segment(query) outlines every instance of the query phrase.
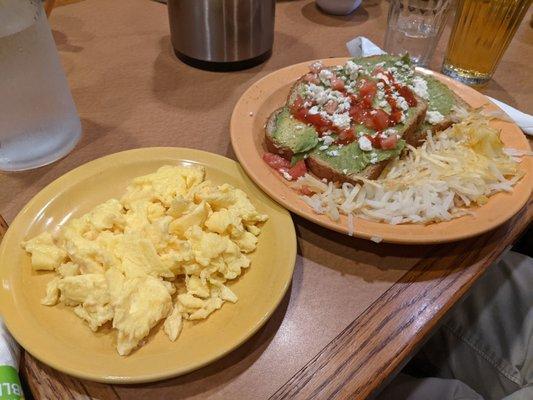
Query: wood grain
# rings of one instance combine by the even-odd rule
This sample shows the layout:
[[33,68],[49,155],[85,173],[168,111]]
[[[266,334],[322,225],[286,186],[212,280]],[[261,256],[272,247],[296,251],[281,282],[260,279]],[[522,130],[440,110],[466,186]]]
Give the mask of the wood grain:
[[364,399],[382,385],[404,364],[446,313],[468,290],[485,271],[520,234],[528,226],[533,216],[533,196],[515,217],[502,226],[479,237],[449,245],[434,247],[431,259],[421,260],[420,264],[407,273],[312,359],[272,396],[271,400],[292,399]]

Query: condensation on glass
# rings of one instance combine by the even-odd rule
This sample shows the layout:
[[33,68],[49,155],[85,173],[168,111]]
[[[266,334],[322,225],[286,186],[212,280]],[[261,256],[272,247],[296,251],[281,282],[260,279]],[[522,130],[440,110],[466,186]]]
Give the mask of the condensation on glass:
[[41,2],[37,0],[0,0],[0,171],[19,171],[39,167],[50,163],[64,156],[74,148],[81,135],[81,125],[46,17]]

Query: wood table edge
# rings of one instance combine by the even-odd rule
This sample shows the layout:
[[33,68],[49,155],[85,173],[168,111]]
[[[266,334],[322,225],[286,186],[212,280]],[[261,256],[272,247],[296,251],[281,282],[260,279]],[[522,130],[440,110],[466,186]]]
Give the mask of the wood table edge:
[[[440,278],[431,277],[435,284],[422,298],[434,294],[433,290],[449,290],[454,283],[459,287],[449,301],[438,306],[428,304],[421,310],[416,308],[416,302],[410,300],[421,296],[414,284],[435,272],[431,263],[421,269],[413,268],[408,271],[373,303],[273,394],[269,400],[294,399],[361,399],[376,393],[408,360],[425,341],[429,335],[438,325],[444,316],[464,295],[486,270],[525,229],[533,217],[533,197],[530,197],[528,203],[509,221],[494,230],[474,239],[490,238],[508,227],[506,244],[499,242],[490,254],[484,258],[475,271],[467,277],[465,271],[453,274],[456,270],[443,270]],[[387,359],[382,361],[377,356],[381,349],[377,347],[383,343],[379,338],[391,332],[395,333],[397,338],[401,338],[401,331],[406,326],[386,327],[394,319],[394,315],[388,314],[380,317],[382,310],[388,307],[390,298],[402,299],[407,307],[401,310],[406,318],[397,318],[401,321],[407,320],[411,324],[417,323],[416,318],[407,318],[410,312],[419,311],[414,317],[423,317],[425,321],[415,335],[405,340],[398,340],[394,354],[387,353]],[[366,381],[353,378],[361,369],[370,364],[372,372]],[[374,329],[367,330],[369,322],[379,319],[381,323]],[[360,357],[357,351],[366,353],[366,357]],[[524,222],[518,223],[522,217]],[[461,261],[466,263],[468,258]]]

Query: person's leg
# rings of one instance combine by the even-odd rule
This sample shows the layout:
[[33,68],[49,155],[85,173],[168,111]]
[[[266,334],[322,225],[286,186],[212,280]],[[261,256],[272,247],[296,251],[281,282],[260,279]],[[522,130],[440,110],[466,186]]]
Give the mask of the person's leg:
[[[398,392],[398,399],[418,400],[427,399],[472,399],[484,398],[488,400],[505,398],[511,400],[533,399],[533,259],[511,251],[499,262],[491,266],[485,275],[476,284],[464,302],[452,311],[448,319],[427,342],[413,360],[413,365],[423,366],[424,375],[438,378],[438,381],[432,378],[418,379],[401,376],[392,382],[382,393],[377,399],[395,398],[393,393]],[[468,387],[477,397],[468,397]],[[432,389],[434,393],[429,397],[425,397]]]
[[421,357],[429,361],[436,371],[436,376],[461,380],[487,399],[500,399],[525,387],[533,381],[533,331],[533,259],[517,253],[509,252],[482,277],[462,304],[457,307],[442,327],[432,336],[419,353]]
[[382,391],[377,398],[377,400],[484,400],[479,394],[462,382],[454,379],[446,379],[430,377],[428,378],[416,378],[406,374],[401,373],[395,377],[393,382]]

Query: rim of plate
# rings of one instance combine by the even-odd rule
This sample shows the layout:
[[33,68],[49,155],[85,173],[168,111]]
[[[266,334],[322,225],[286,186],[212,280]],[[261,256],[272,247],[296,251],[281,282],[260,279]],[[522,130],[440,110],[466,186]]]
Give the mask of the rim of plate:
[[[49,359],[32,339],[32,335],[27,334],[24,330],[25,321],[28,317],[21,318],[15,307],[14,301],[15,297],[5,285],[0,286],[0,312],[3,316],[5,325],[19,344],[34,357],[43,363],[61,372],[77,378],[98,382],[112,384],[128,384],[153,382],[176,377],[197,370],[218,360],[237,349],[245,343],[263,327],[280,305],[291,284],[295,266],[297,251],[297,242],[294,224],[289,212],[257,188],[265,199],[257,198],[256,200],[269,203],[283,214],[283,218],[287,219],[287,234],[291,240],[287,242],[289,251],[287,259],[291,260],[289,267],[285,271],[287,276],[281,289],[266,313],[245,331],[243,335],[215,354],[202,362],[179,368],[170,369],[164,372],[153,372],[136,376],[126,376],[120,375],[104,376],[68,368],[61,364],[61,357]],[[161,161],[164,154],[170,160],[203,164],[210,168],[214,168],[210,160],[217,160],[217,166],[224,165],[235,168],[240,174],[238,178],[257,187],[244,171],[238,162],[221,155],[191,148],[175,147],[146,147],[118,152],[98,158],[83,164],[65,173],[40,190],[20,211],[10,225],[0,244],[0,277],[3,281],[11,275],[11,269],[5,266],[9,263],[2,261],[13,236],[18,228],[19,222],[33,205],[40,202],[39,213],[56,197],[53,193],[49,193],[58,187],[67,188],[75,185],[77,180],[72,178],[83,179],[95,174],[87,171],[92,168],[102,170],[109,161],[120,161],[129,155],[138,157],[148,153],[154,153],[155,160],[159,154]],[[116,351],[113,347],[109,351]]]
[[[287,185],[284,180],[262,161],[261,154],[257,153],[254,138],[258,133],[253,124],[257,114],[261,112],[266,101],[277,91],[291,84],[303,74],[310,63],[320,61],[328,66],[344,63],[353,57],[337,57],[325,59],[315,59],[287,66],[272,72],[253,83],[241,96],[234,107],[230,122],[230,131],[232,147],[241,165],[254,182],[276,201],[296,214],[316,224],[341,233],[348,234],[348,225],[332,221],[325,216],[314,213],[308,205],[298,198],[298,194]],[[527,202],[533,190],[533,160],[524,156],[520,165],[525,174],[514,187],[510,204],[506,203],[504,215],[497,215],[492,222],[484,224],[477,229],[470,229],[450,231],[457,224],[472,226],[472,221],[465,223],[467,216],[426,225],[416,224],[391,225],[355,217],[353,236],[371,240],[376,237],[384,242],[403,244],[432,244],[452,242],[477,236],[498,227],[514,216]],[[487,103],[489,108],[501,110],[484,95],[469,87],[439,73],[423,68],[417,67],[418,71],[432,76],[444,83],[465,101],[464,96],[479,100],[483,99],[483,104]],[[501,121],[501,131],[513,136],[519,143],[518,149],[530,150],[528,141],[518,126],[514,123]],[[270,109],[261,125],[261,147],[264,151],[263,129],[268,115],[284,104],[277,104],[275,108]],[[445,234],[431,232],[437,225],[440,230],[449,227]],[[503,193],[497,193],[489,199],[493,201]],[[518,197],[516,187],[520,187],[522,191]],[[357,228],[363,224],[363,231]],[[475,210],[483,210],[484,205]],[[263,181],[267,178],[268,182]]]

